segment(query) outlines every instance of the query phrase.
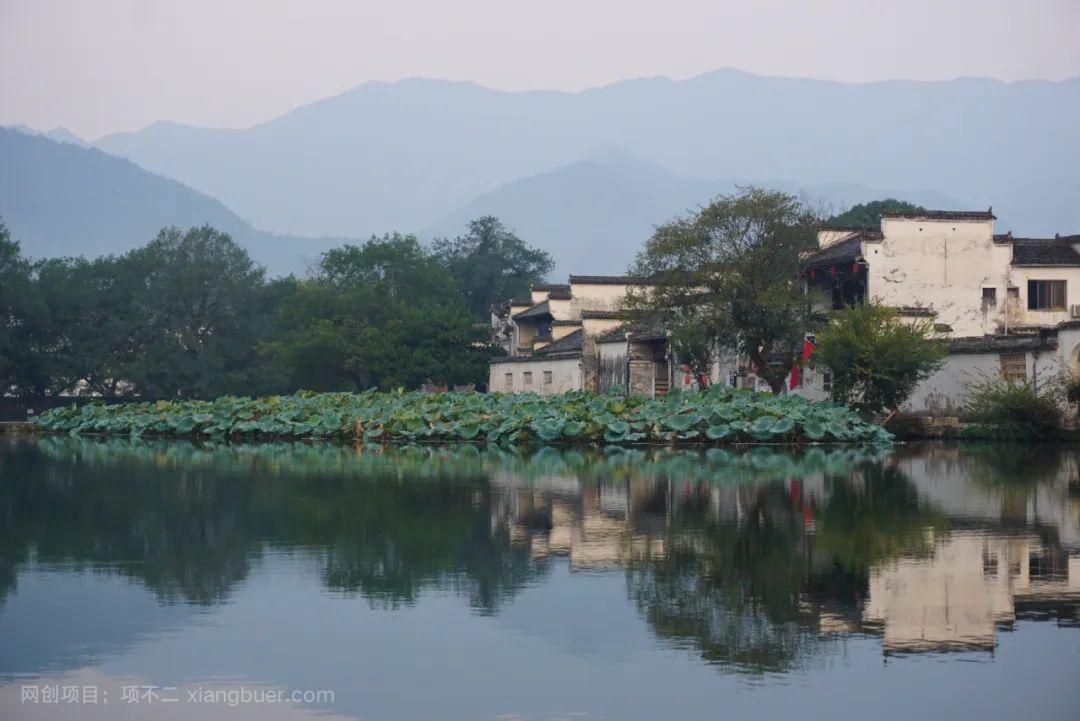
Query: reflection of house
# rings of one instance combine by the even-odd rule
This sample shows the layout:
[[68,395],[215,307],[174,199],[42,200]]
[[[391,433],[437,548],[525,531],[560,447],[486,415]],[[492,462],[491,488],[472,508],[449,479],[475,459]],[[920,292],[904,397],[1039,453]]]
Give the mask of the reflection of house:
[[[1080,372],[1080,235],[1038,239],[996,234],[992,212],[923,211],[885,214],[877,228],[825,229],[818,234],[819,249],[801,259],[800,276],[820,312],[871,299],[896,309],[903,317],[928,322],[949,345],[950,355],[944,367],[918,387],[909,402],[909,410],[952,413],[963,405],[967,385],[986,376],[1043,381],[1067,371]],[[665,330],[627,325],[618,308],[629,286],[645,284],[640,278],[571,276],[569,285],[535,286],[530,298],[510,302],[501,321],[508,331],[510,357],[493,361],[489,386],[492,390],[551,392],[580,388],[601,392],[614,387],[648,395],[664,394],[673,385],[691,385],[695,382],[670,356]],[[743,359],[732,357],[715,362],[708,382],[763,389]],[[820,369],[808,368],[795,392],[820,399],[828,395],[828,376]]]
[[868,601],[864,610],[864,622],[883,631],[885,653],[960,650],[992,650],[996,644],[996,629],[1012,625],[1018,609],[1032,612],[1043,606],[1065,602],[1080,603],[1080,559],[1044,546],[1035,535],[1000,536],[976,531],[955,531],[936,541],[931,558],[899,558],[871,570]]
[[665,540],[663,534],[651,533],[648,526],[635,523],[634,512],[655,498],[659,485],[656,481],[644,479],[625,484],[601,484],[583,489],[572,479],[561,477],[546,477],[524,487],[511,479],[493,479],[493,483],[506,488],[505,505],[494,525],[505,524],[509,526],[511,543],[526,545],[535,557],[554,555],[568,558],[572,569],[601,569],[622,567],[645,558],[660,558],[664,555]]

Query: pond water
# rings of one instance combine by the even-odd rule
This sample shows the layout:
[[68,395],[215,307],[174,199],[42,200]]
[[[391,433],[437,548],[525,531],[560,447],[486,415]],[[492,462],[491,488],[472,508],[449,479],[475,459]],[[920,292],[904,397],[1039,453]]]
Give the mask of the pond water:
[[296,444],[198,446],[183,442],[93,441],[63,437],[0,443],[0,719],[588,719],[641,720],[796,718],[1076,719],[1080,698],[1080,452],[1051,448],[1001,446],[900,446],[891,451],[593,452],[546,450],[531,455],[473,448],[388,450]]

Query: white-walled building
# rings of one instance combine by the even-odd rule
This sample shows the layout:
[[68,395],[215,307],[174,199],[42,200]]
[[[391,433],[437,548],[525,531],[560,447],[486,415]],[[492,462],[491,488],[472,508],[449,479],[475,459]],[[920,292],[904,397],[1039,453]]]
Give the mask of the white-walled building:
[[582,389],[597,390],[599,365],[598,338],[623,324],[627,316],[620,307],[630,288],[647,284],[644,279],[628,276],[597,276],[571,275],[568,284],[546,284],[532,286],[529,299],[512,300],[501,309],[503,315],[497,315],[492,324],[503,334],[507,356],[493,359],[489,367],[489,389],[493,391],[550,394]]
[[[825,228],[818,234],[819,249],[802,258],[800,274],[819,311],[826,311],[869,300],[894,308],[903,316],[932,322],[936,333],[948,343],[950,353],[943,368],[917,387],[904,411],[954,415],[964,406],[968,386],[987,377],[1003,376],[1016,381],[1057,379],[1068,373],[1080,373],[1080,235],[1028,239],[995,233],[995,217],[991,211],[923,211],[885,214],[877,228]],[[497,391],[555,393],[580,388],[602,393],[612,387],[647,395],[663,394],[673,387],[699,384],[670,353],[664,329],[632,327],[619,307],[629,288],[647,284],[644,279],[621,276],[570,276],[570,284],[533,286],[530,298],[510,301],[497,324],[502,322],[509,356],[492,361],[489,388]],[[741,359],[734,355],[716,362],[707,382],[768,390]],[[810,362],[794,392],[820,400],[829,397],[829,373]]]
[[[987,377],[1005,376],[1013,380],[1049,380],[1080,371],[1080,237],[1024,238],[995,233],[993,212],[925,211],[885,214],[879,228],[849,229],[826,228],[819,233],[820,250],[802,259],[801,268],[808,292],[824,299],[824,311],[867,299],[896,309],[901,315],[932,322],[936,332],[949,343],[949,355],[943,368],[917,387],[904,410],[955,415],[964,405],[968,386]],[[828,374],[822,368],[803,373],[803,386],[794,390],[819,399],[828,395]]]

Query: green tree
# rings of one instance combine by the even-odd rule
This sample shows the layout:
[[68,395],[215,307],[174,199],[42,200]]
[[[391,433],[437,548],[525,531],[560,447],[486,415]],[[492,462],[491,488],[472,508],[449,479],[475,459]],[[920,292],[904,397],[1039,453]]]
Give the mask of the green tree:
[[299,283],[294,298],[282,307],[282,332],[269,351],[280,359],[292,386],[323,390],[356,390],[370,388],[416,387],[428,380],[451,385],[482,381],[491,352],[487,342],[488,328],[473,321],[452,278],[440,261],[423,250],[415,237],[396,234],[372,239],[359,246],[348,245],[325,253],[314,279]]
[[41,324],[45,321],[47,314],[32,278],[32,265],[22,254],[20,244],[12,239],[6,226],[0,221],[0,393],[13,393],[17,395],[39,395],[45,392],[41,367],[42,357],[38,350]]
[[854,205],[846,211],[833,216],[826,221],[827,225],[837,227],[879,227],[882,214],[890,212],[915,212],[924,211],[925,209],[909,202],[889,198]]
[[809,323],[808,304],[797,276],[800,253],[816,248],[817,216],[792,196],[749,186],[730,196],[720,196],[695,214],[659,226],[637,258],[633,272],[655,278],[655,285],[630,295],[627,306],[639,315],[660,322],[676,336],[695,340],[699,357],[690,361],[707,369],[710,358],[702,358],[702,337],[714,340],[712,348],[730,349],[747,358],[756,374],[768,382],[774,392],[783,392],[792,359],[799,350]]
[[432,246],[435,257],[444,265],[454,279],[473,317],[486,323],[493,305],[508,298],[526,296],[530,286],[543,280],[554,266],[551,256],[544,251],[530,247],[502,224],[498,217],[484,216],[470,222],[467,233],[454,239],[436,239]]
[[153,242],[122,257],[119,270],[134,284],[128,321],[133,346],[130,360],[122,370],[126,380],[134,383],[142,394],[151,397],[212,397],[223,394],[248,394],[258,391],[256,347],[269,333],[269,317],[263,305],[264,272],[230,236],[205,226],[184,232],[175,228],[163,229]]
[[935,337],[932,324],[924,320],[910,322],[900,318],[893,309],[872,303],[868,303],[834,312],[828,325],[818,333],[814,359],[832,372],[833,398],[870,415],[895,410],[910,396],[917,384],[941,367],[946,355],[945,345]]

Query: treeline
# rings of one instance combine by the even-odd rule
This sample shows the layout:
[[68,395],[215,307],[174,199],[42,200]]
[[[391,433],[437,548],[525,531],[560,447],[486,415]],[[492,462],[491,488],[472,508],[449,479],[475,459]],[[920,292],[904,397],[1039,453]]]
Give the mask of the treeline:
[[549,272],[553,263],[546,253],[530,248],[492,216],[473,220],[465,236],[423,247],[413,235],[390,234],[326,252],[307,278],[267,278],[264,269],[227,235],[207,226],[186,231],[168,227],[147,245],[119,256],[29,260],[0,223],[0,385],[4,395],[38,399],[72,392],[157,399],[286,393],[302,388],[320,391],[413,388],[427,382],[451,385],[483,382],[491,354],[488,307],[502,298],[519,295]]

